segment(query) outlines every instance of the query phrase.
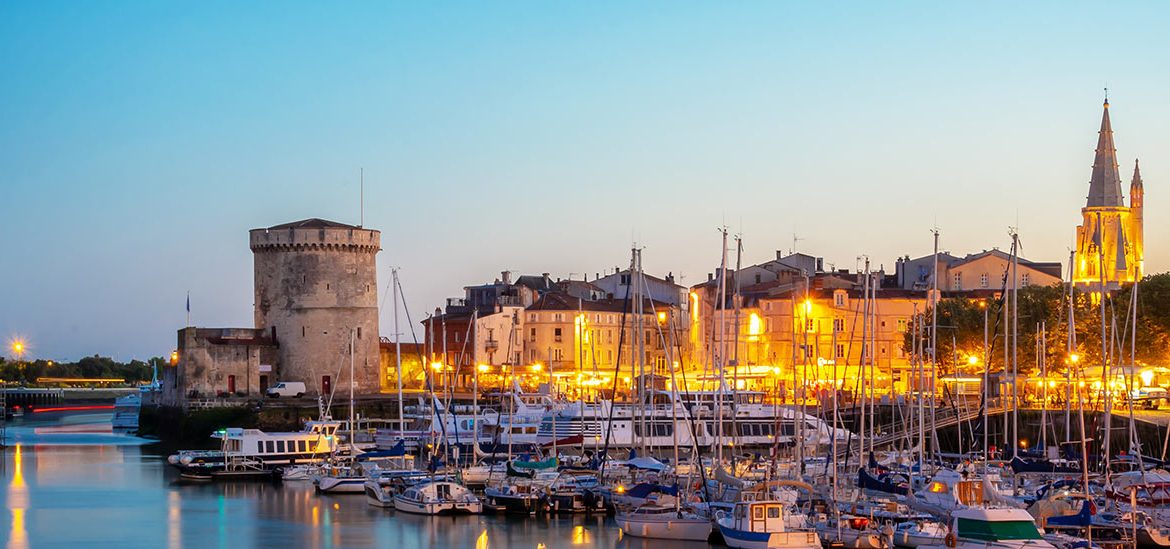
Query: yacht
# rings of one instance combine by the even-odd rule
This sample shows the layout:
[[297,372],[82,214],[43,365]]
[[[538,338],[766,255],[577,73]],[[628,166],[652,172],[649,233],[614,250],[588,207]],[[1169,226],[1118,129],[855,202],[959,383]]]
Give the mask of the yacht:
[[663,498],[663,500],[653,502],[623,511],[618,512],[614,517],[624,535],[628,536],[657,539],[706,542],[711,535],[712,528],[711,519],[682,509],[670,502],[674,498]]
[[919,545],[917,549],[986,549],[990,547],[1001,549],[1055,549],[1054,545],[1044,539],[1033,518],[1026,510],[1015,508],[992,508],[974,507],[957,509],[949,513],[955,525],[953,534],[948,534],[944,544],[938,545]]
[[448,481],[434,481],[420,484],[406,488],[403,492],[394,497],[395,510],[410,513],[428,515],[443,515],[478,514],[482,512],[482,503],[471,491],[459,484]]

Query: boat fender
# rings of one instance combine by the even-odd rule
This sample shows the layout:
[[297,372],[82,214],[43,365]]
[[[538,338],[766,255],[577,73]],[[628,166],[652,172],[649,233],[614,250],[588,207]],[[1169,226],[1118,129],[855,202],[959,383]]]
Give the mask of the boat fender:
[[944,540],[946,547],[951,548],[956,547],[957,542],[957,538],[953,532],[948,532],[945,537]]

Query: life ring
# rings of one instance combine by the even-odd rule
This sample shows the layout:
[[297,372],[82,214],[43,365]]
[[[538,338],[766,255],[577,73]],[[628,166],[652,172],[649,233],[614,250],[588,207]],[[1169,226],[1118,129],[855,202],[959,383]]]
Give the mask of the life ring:
[[953,532],[948,532],[943,540],[947,548],[952,548],[956,547],[957,543],[957,538]]

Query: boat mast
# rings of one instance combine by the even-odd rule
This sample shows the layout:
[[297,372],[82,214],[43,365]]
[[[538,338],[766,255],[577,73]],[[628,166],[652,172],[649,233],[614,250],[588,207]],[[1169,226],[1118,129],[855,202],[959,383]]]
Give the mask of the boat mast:
[[1072,442],[1071,412],[1072,406],[1072,370],[1077,366],[1072,358],[1076,350],[1075,302],[1075,286],[1073,282],[1073,277],[1075,257],[1075,251],[1070,251],[1069,268],[1068,319],[1066,346],[1069,362],[1066,369],[1065,404],[1065,426],[1066,442]]
[[1013,413],[1012,414],[1012,458],[1017,457],[1019,445],[1018,431],[1019,415],[1018,374],[1018,282],[1017,274],[1018,268],[1018,233],[1014,227],[1011,231],[1012,240],[1011,269],[1012,323],[1011,348]]
[[739,389],[738,376],[740,333],[740,284],[739,279],[743,247],[741,235],[734,236],[736,244],[736,269],[733,276],[733,324],[735,331],[733,342],[732,360],[733,374],[731,409],[730,413],[733,431],[731,435],[733,448],[739,432],[736,414],[736,402],[734,393]]
[[1043,452],[1047,452],[1046,438],[1047,418],[1048,390],[1046,348],[1046,321],[1040,322],[1040,335],[1038,359],[1042,378],[1042,392],[1041,415],[1039,446]]
[[[939,229],[936,227],[932,229],[933,239],[932,294],[930,341],[930,357],[931,365],[930,388],[930,424],[932,433],[931,442],[932,459],[938,452],[938,436],[936,428],[936,408],[937,390],[936,381],[938,372],[937,353],[937,343],[938,318],[937,309],[940,303],[939,286],[938,281]],[[921,471],[925,471],[925,466],[923,462]]]
[[354,423],[355,417],[355,412],[354,389],[356,385],[356,381],[354,377],[354,351],[355,343],[354,341],[356,330],[351,327],[350,334],[349,350],[350,358],[350,383],[349,414],[349,440],[351,456],[356,456],[355,434],[355,427]]
[[405,421],[403,409],[403,391],[402,374],[401,347],[400,345],[401,333],[399,326],[398,313],[399,292],[400,288],[397,268],[392,269],[393,287],[393,301],[394,307],[393,316],[395,332],[395,346],[397,381],[397,391],[399,426],[399,432],[400,438],[405,439]]
[[721,238],[721,260],[719,277],[718,301],[716,306],[718,313],[718,357],[714,365],[718,373],[715,414],[716,429],[717,463],[722,463],[723,455],[723,406],[724,384],[724,367],[726,332],[725,320],[726,290],[727,246],[728,231],[726,226],[720,228]]
[[1100,285],[1099,302],[1101,330],[1102,362],[1102,396],[1104,400],[1104,415],[1105,431],[1103,447],[1105,486],[1110,487],[1110,458],[1112,431],[1112,410],[1109,386],[1109,379],[1111,372],[1111,365],[1106,334],[1106,317],[1105,298],[1107,293],[1106,288],[1104,253],[1103,247],[1104,239],[1102,217],[1098,212],[1097,227],[1098,233],[1101,237],[1101,241],[1098,245],[1099,273]]
[[[859,397],[861,404],[861,409],[859,431],[859,459],[860,463],[866,463],[866,457],[865,450],[867,414],[872,412],[872,408],[867,413],[866,378],[866,364],[868,351],[869,293],[868,289],[869,279],[869,258],[865,257],[865,263],[863,284],[861,353],[859,367]],[[871,440],[871,452],[872,450],[872,438]]]

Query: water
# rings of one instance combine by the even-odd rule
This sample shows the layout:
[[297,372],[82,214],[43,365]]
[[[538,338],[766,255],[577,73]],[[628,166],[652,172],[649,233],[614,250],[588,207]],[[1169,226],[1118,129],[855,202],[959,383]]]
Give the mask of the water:
[[2,468],[4,487],[2,500],[8,524],[0,526],[0,538],[9,549],[32,547],[169,547],[274,547],[285,548],[398,547],[406,548],[445,547],[504,548],[509,547],[623,547],[680,549],[707,545],[624,538],[611,518],[589,517],[526,518],[498,516],[430,517],[411,515],[368,506],[363,495],[317,495],[310,483],[253,483],[177,484],[177,474],[147,440],[110,433],[108,413],[42,419],[29,417],[10,425]]

